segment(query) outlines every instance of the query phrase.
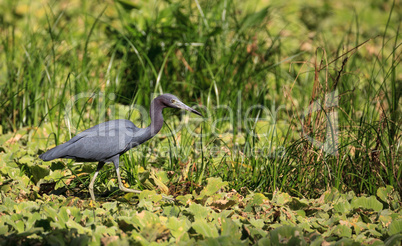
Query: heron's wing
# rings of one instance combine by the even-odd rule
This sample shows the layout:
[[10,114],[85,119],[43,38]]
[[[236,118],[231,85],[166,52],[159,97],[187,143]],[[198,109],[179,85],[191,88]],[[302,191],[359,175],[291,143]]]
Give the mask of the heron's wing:
[[99,124],[80,133],[67,142],[52,149],[45,153],[41,158],[45,160],[60,158],[68,158],[85,161],[106,161],[110,158],[125,152],[131,148],[130,144],[133,138],[136,134],[140,133],[142,129],[136,127],[131,121],[125,120],[114,120]]

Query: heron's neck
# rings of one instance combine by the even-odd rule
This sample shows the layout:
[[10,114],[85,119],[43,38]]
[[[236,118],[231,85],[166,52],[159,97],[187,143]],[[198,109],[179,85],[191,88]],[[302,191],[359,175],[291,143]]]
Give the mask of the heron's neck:
[[151,123],[146,129],[148,133],[149,135],[150,133],[150,138],[154,137],[161,129],[163,125],[164,121],[162,111],[165,106],[158,100],[156,99],[151,102],[151,103],[150,111]]

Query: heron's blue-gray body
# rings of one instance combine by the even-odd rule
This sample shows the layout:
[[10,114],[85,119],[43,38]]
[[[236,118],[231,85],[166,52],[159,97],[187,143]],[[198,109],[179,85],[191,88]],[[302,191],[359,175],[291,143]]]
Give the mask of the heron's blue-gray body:
[[183,103],[176,97],[170,94],[165,94],[156,98],[152,101],[150,110],[151,124],[145,128],[137,128],[131,121],[122,119],[109,121],[99,124],[80,133],[67,142],[57,146],[44,153],[39,156],[43,161],[49,161],[58,158],[66,158],[84,162],[99,162],[97,169],[89,185],[89,189],[92,199],[95,200],[93,189],[94,182],[100,170],[108,162],[113,162],[115,166],[117,176],[120,190],[130,192],[138,193],[141,191],[128,189],[122,185],[119,170],[119,156],[132,148],[137,146],[145,142],[157,134],[163,126],[163,118],[162,111],[164,107],[178,108],[186,110],[202,116],[199,112],[189,107]]

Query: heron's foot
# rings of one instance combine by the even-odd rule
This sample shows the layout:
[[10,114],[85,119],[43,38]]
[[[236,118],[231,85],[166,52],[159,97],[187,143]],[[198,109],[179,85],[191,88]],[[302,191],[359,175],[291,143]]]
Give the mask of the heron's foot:
[[129,189],[123,186],[119,186],[119,188],[120,190],[125,192],[132,193],[140,194],[141,192],[142,191],[131,189]]
[[[131,189],[129,189],[123,186],[119,186],[119,188],[120,190],[125,192],[132,193],[140,194],[141,192],[142,191]],[[167,201],[169,202],[173,202],[176,200],[173,197],[162,195],[162,198]]]
[[162,195],[162,198],[168,202],[175,202],[175,198],[173,197]]

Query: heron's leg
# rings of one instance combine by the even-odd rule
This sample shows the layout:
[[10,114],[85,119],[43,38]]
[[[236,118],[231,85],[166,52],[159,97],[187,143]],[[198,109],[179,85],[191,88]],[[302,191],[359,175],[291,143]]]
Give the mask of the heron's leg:
[[[115,165],[116,172],[118,180],[119,188],[121,190],[125,192],[131,193],[135,193],[140,194],[141,192],[142,191],[131,189],[129,189],[125,187],[124,186],[122,183],[119,170],[119,161],[117,157],[117,160],[113,161],[113,162]],[[176,199],[162,195],[162,198],[166,200],[173,201]]]
[[116,170],[117,177],[118,179],[119,189],[125,192],[134,193],[140,194],[141,192],[142,191],[131,189],[129,189],[125,187],[124,186],[122,183],[119,170],[119,167],[117,167]]
[[125,192],[134,193],[140,194],[142,192],[138,190],[129,189],[125,187],[124,186],[122,183],[119,168],[119,156],[118,156],[114,158],[113,163],[114,163],[117,176],[118,181],[119,189]]
[[103,162],[99,162],[97,168],[97,169],[90,183],[88,188],[91,196],[92,200],[95,201],[95,198],[93,190],[94,182],[98,175],[100,170],[101,170],[105,163]]

